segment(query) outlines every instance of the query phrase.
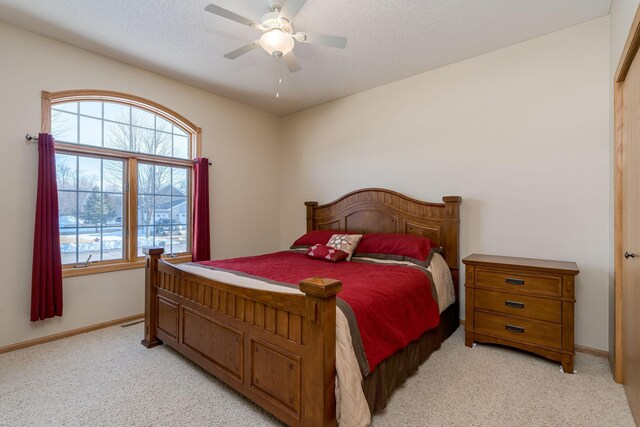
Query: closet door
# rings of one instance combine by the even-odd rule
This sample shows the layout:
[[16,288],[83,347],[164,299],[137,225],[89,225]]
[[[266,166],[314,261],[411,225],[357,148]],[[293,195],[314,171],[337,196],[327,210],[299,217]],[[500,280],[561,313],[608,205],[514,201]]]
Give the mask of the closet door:
[[640,44],[640,8],[635,18],[616,73],[614,97],[615,101],[615,293],[614,375],[617,382],[622,382],[636,423],[640,425],[640,55],[638,51]]
[[622,373],[625,390],[636,422],[640,421],[640,55],[636,55],[623,82],[622,93],[623,104],[622,109],[622,171],[622,240],[621,244],[623,255],[621,262],[621,303]]

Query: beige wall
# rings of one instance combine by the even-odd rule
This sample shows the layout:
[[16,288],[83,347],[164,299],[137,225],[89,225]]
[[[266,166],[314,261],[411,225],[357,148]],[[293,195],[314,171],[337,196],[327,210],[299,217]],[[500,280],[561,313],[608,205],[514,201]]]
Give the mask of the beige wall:
[[278,248],[280,237],[280,194],[278,164],[280,119],[275,116],[157,75],[0,22],[0,125],[4,155],[0,157],[0,183],[2,202],[0,213],[0,259],[4,260],[0,279],[0,347],[10,344],[143,312],[143,270],[138,270],[72,278],[64,280],[64,317],[33,323],[29,322],[30,289],[37,166],[37,146],[24,140],[24,133],[38,133],[40,123],[40,90],[54,91],[89,88],[121,91],[144,97],[160,103],[182,114],[203,129],[203,154],[215,163],[210,171],[212,236],[213,256],[218,258],[267,252]]
[[[610,63],[610,162],[611,166],[610,183],[611,188],[613,189],[614,149],[614,122],[613,83],[620,58],[625,44],[634,18],[640,2],[640,0],[613,0],[611,4],[610,13]],[[614,329],[614,267],[613,250],[614,224],[613,220],[614,210],[614,194],[612,190],[610,197],[610,210],[611,214],[610,225],[610,269],[609,292],[609,351],[613,353],[614,345],[614,337],[613,333]]]
[[304,231],[304,200],[327,202],[356,188],[376,186],[390,188],[420,199],[437,201],[444,195],[462,195],[461,256],[476,252],[577,261],[581,271],[577,282],[576,343],[598,349],[608,348],[609,204],[609,55],[608,16],[565,30],[415,76],[285,117],[283,121],[282,171],[282,247],[286,247]]

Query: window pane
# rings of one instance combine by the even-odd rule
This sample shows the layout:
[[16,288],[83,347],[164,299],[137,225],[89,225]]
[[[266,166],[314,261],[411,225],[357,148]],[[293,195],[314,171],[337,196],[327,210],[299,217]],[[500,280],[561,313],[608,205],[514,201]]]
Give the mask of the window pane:
[[148,195],[138,195],[138,225],[152,225],[154,222],[154,196]]
[[182,225],[178,226],[174,226],[172,234],[172,253],[180,253],[189,252],[190,250],[188,242],[188,235],[186,226]]
[[171,123],[159,116],[156,116],[156,130],[165,132],[170,133],[172,132],[173,125]]
[[156,247],[160,247],[165,249],[165,253],[169,254],[170,252],[171,254],[170,247],[170,240],[169,236],[164,236],[155,234],[153,238],[153,246]]
[[129,124],[131,120],[130,117],[130,107],[122,104],[105,102],[104,105],[104,119],[122,123]]
[[154,190],[154,166],[149,164],[139,163],[138,166],[138,194],[153,194]]
[[138,256],[144,256],[142,249],[146,247],[151,247],[154,245],[153,240],[152,227],[138,227]]
[[186,224],[186,220],[188,212],[187,207],[187,201],[186,197],[173,197],[172,200],[171,214],[171,218],[172,224]]
[[55,158],[56,164],[56,174],[58,190],[76,190],[77,166],[77,157],[63,154],[56,154]]
[[69,227],[73,228],[77,227],[77,217],[78,213],[77,204],[77,193],[74,191],[58,191],[59,217],[59,225],[61,229]]
[[75,234],[75,228],[79,227],[78,226],[78,220],[76,216],[72,215],[64,214],[66,215],[59,215],[59,226],[60,230],[62,230],[73,229]]
[[79,226],[92,226],[99,227],[101,218],[100,210],[101,208],[101,192],[78,192]]
[[75,229],[71,230],[61,230],[60,241],[62,264],[72,264],[77,262],[76,252],[77,246],[77,241],[76,230]]
[[99,102],[84,101],[79,103],[80,105],[80,115],[86,115],[94,117],[101,119],[102,117],[102,104],[103,103]]
[[101,159],[90,157],[79,157],[79,190],[94,191],[101,191]]
[[155,166],[155,194],[171,194],[172,183],[171,182],[172,176],[171,171],[171,167],[159,166]]
[[103,165],[103,191],[108,192],[116,192],[121,193],[123,189],[124,175],[123,169],[124,165],[122,161],[105,159],[102,161]]
[[102,193],[102,200],[101,223],[103,225],[122,225],[123,209],[123,200],[121,194]]
[[180,127],[174,125],[173,128],[173,133],[179,135],[183,136],[187,136],[187,133],[183,131]]
[[131,142],[131,151],[149,154],[154,154],[154,132],[155,131],[138,127],[132,127]]
[[108,230],[106,228],[104,231],[102,243],[102,260],[108,260],[121,259],[124,257],[123,252],[123,228],[112,228]]
[[130,126],[124,124],[108,122],[104,122],[104,147],[128,151],[132,151],[132,147],[130,131]]
[[78,117],[77,115],[53,110],[51,115],[52,123],[52,134],[55,140],[59,142],[78,143],[78,122],[77,124]]
[[156,132],[155,135],[156,140],[155,141],[155,145],[153,154],[164,156],[171,157],[171,151],[172,135],[168,133],[160,132]]
[[188,138],[180,136],[174,135],[173,140],[173,157],[186,159],[189,158],[189,149]]
[[80,192],[78,195],[81,225],[88,226],[102,227],[106,225],[120,223],[122,222],[122,195],[109,193],[91,192]]
[[132,118],[131,123],[136,126],[145,127],[145,128],[154,129],[154,114],[138,108],[132,108]]
[[124,214],[123,203],[123,194],[117,194],[103,193],[103,222],[104,226],[102,230],[102,259],[118,259],[123,258],[123,218]]
[[78,103],[76,102],[67,102],[63,103],[58,103],[52,104],[52,109],[55,110],[68,111],[66,112],[78,113]]
[[181,168],[172,168],[172,194],[179,196],[186,196],[188,191],[187,173],[187,169]]
[[85,145],[102,146],[102,121],[98,119],[91,118],[85,117],[80,117],[80,123],[79,142]]
[[[124,255],[124,193],[124,161],[63,154],[58,154],[57,180],[64,183],[67,172],[59,165],[79,165],[77,173],[80,192],[76,190],[75,185],[65,184],[69,189],[62,188],[58,193],[59,209],[60,240],[63,262],[65,264],[85,262],[90,254],[92,262],[108,259],[122,259]],[[103,188],[108,192],[101,192]]]
[[91,254],[91,261],[97,261],[101,260],[101,236],[100,229],[92,228],[80,228],[78,231],[78,263],[85,263]]
[[[171,203],[171,197],[167,196],[156,196],[155,199],[154,224],[162,226],[163,225],[168,225],[172,222],[170,221]],[[157,227],[156,234],[167,235],[169,230],[162,227]]]

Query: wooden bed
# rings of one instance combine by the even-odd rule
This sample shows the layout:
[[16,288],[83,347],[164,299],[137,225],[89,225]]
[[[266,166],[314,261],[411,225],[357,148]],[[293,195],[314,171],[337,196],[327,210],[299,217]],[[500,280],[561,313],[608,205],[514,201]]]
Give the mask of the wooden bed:
[[[163,248],[144,249],[146,256],[144,345],[148,348],[164,343],[173,348],[289,425],[322,426],[335,424],[336,295],[341,289],[339,278],[309,278],[300,283],[299,288],[304,294],[288,294],[245,288],[218,282],[185,272],[160,259]],[[318,202],[307,202],[307,230],[332,229],[366,233],[393,233],[414,234],[430,238],[443,247],[443,255],[453,275],[456,298],[459,294],[458,276],[459,260],[459,206],[462,198],[456,196],[444,197],[442,203],[421,202],[386,189],[361,189],[348,194],[331,203],[318,206]],[[456,322],[444,339],[457,327],[459,306],[457,302],[443,313]]]

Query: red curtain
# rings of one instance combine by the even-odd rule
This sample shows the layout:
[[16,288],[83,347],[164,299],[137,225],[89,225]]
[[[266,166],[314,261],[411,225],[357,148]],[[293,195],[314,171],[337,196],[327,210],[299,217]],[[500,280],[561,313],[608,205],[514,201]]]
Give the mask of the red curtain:
[[210,237],[209,214],[209,201],[208,170],[209,162],[207,158],[197,158],[194,170],[194,203],[193,226],[193,244],[192,251],[193,261],[201,261],[210,260]]
[[62,316],[63,303],[62,282],[62,273],[60,245],[59,222],[54,140],[50,134],[40,133],[38,138],[39,154],[37,194],[32,272],[31,321],[37,321],[56,316]]

